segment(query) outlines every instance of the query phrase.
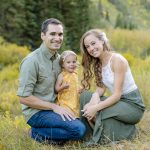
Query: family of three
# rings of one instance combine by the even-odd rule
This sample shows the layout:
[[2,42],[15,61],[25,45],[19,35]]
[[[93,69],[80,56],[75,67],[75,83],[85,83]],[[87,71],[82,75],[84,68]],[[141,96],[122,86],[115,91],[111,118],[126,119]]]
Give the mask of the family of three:
[[[30,133],[31,138],[39,142],[46,142],[50,143],[54,142],[58,143],[62,143],[69,140],[79,140],[81,139],[85,141],[87,145],[100,144],[127,139],[132,139],[136,134],[136,125],[142,117],[145,109],[139,90],[135,83],[127,61],[123,56],[112,51],[105,33],[98,29],[93,29],[86,32],[81,38],[80,45],[82,55],[83,77],[80,88],[78,78],[76,70],[77,68],[77,56],[74,52],[69,50],[65,51],[60,55],[58,53],[63,41],[63,24],[57,19],[51,18],[43,21],[41,28],[41,35],[42,43],[40,47],[23,59],[20,65],[20,69],[19,84],[17,94],[22,107],[23,114],[28,125],[31,126]],[[90,87],[90,82],[93,77],[95,77],[95,83],[96,91],[93,93],[89,91]],[[110,90],[111,93],[109,97],[103,96],[106,88]]]

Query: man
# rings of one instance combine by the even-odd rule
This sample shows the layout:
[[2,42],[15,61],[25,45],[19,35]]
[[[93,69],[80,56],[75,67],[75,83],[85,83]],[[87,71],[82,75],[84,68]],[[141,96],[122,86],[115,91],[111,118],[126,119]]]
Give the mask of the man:
[[41,28],[41,38],[43,42],[40,47],[33,52],[29,54],[26,58],[24,58],[20,66],[20,70],[19,85],[17,93],[19,97],[20,102],[22,106],[23,113],[27,122],[31,127],[31,134],[30,132],[32,138],[39,142],[47,141],[49,142],[54,141],[56,142],[70,140],[77,140],[82,138],[84,134],[85,130],[85,126],[77,119],[74,116],[70,111],[65,108],[59,106],[55,104],[56,96],[54,89],[56,79],[60,71],[59,60],[59,56],[57,52],[60,48],[62,44],[63,38],[63,27],[62,23],[58,20],[53,18],[51,18],[44,21]]

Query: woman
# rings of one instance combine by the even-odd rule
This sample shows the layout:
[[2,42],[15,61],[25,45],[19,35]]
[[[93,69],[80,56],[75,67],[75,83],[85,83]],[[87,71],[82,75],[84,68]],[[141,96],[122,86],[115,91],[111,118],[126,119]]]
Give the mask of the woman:
[[[131,139],[135,136],[136,132],[136,128],[135,124],[139,122],[143,115],[145,108],[140,93],[131,73],[130,68],[126,59],[121,55],[111,51],[108,40],[105,33],[98,29],[93,29],[88,31],[82,36],[80,44],[82,55],[83,77],[82,84],[85,90],[90,88],[90,79],[92,79],[94,73],[97,87],[95,93],[83,92],[80,97],[82,114],[81,115],[81,119],[87,127],[87,132],[86,137],[89,137],[87,133],[92,133],[90,140],[87,144],[102,144],[113,141],[117,141],[125,139]],[[111,94],[109,97],[104,97],[103,95],[107,87]]]

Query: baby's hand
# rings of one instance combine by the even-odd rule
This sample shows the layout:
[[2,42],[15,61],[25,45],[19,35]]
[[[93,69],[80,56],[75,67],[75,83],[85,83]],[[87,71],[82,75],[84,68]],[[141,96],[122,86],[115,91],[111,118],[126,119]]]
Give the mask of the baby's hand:
[[69,84],[66,82],[62,84],[62,89],[68,89],[69,88]]
[[84,88],[80,86],[78,89],[78,93],[81,94],[83,92]]

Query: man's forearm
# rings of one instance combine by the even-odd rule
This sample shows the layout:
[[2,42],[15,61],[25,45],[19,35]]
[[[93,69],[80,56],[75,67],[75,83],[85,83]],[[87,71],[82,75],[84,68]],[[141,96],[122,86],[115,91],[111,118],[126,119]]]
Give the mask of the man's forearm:
[[32,108],[38,109],[41,110],[53,110],[54,105],[57,105],[46,101],[44,101],[34,96],[29,96],[27,97],[19,97],[20,103],[28,106]]

